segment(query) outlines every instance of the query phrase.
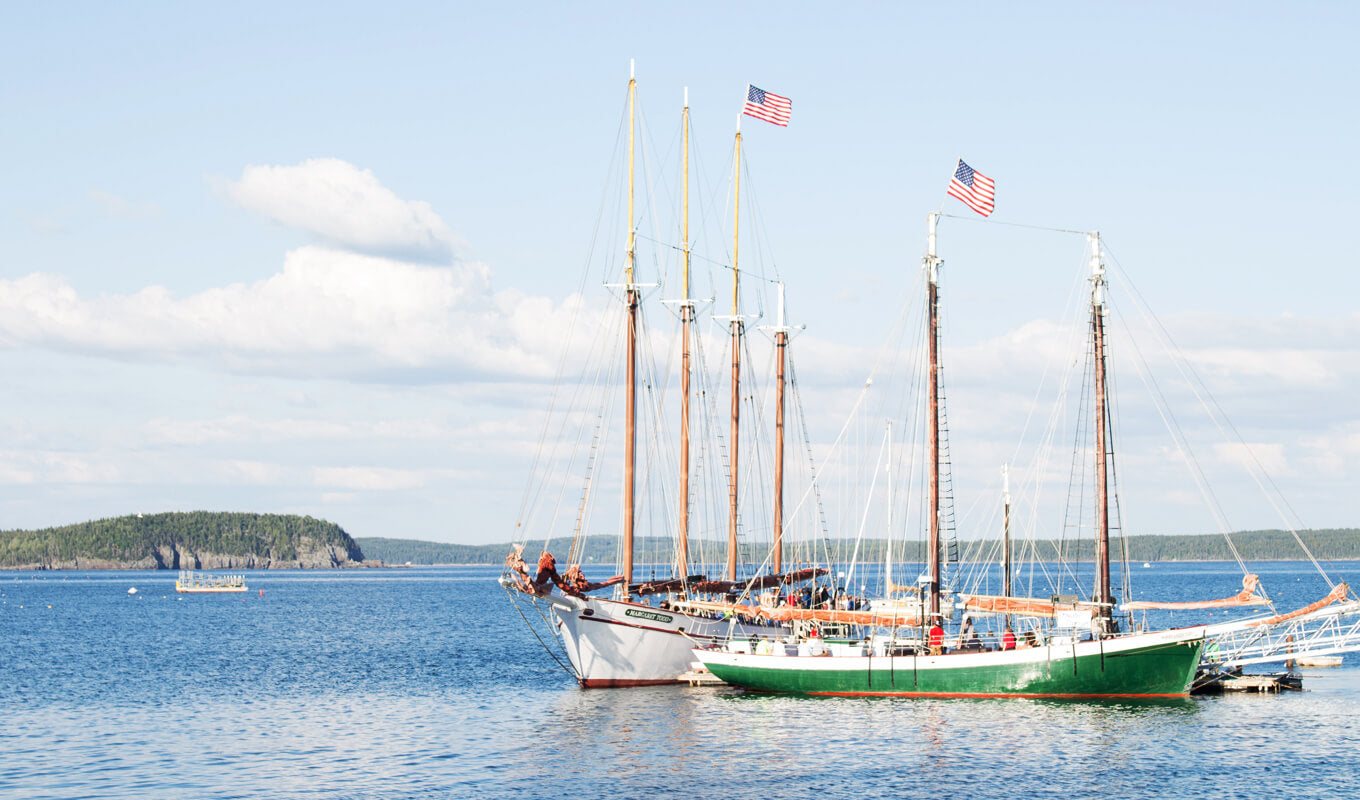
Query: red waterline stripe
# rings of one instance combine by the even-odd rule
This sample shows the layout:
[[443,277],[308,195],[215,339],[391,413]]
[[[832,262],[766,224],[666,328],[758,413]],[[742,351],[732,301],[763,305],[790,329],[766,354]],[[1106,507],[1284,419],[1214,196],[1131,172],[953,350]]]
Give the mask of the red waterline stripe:
[[1134,698],[1164,698],[1187,697],[1188,693],[1104,693],[1082,694],[1056,693],[955,693],[933,692],[905,692],[901,691],[881,692],[864,691],[866,692],[846,691],[842,692],[807,692],[808,695],[849,697],[876,696],[884,697],[901,696],[943,698],[1062,698],[1085,699]]
[[677,679],[595,679],[579,681],[583,688],[623,688],[656,685],[664,685],[682,683],[684,682]]

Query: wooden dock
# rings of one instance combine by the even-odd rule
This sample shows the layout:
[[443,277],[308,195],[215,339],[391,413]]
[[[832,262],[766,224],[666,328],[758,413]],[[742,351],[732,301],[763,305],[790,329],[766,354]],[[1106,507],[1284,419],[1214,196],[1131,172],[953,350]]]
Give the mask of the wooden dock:
[[687,682],[689,686],[693,687],[710,686],[726,686],[725,682],[715,676],[700,665],[696,664],[688,671],[679,676],[680,680]]
[[1290,672],[1269,674],[1227,674],[1199,676],[1192,687],[1192,694],[1251,693],[1279,693],[1283,691],[1302,691],[1302,679],[1300,675]]

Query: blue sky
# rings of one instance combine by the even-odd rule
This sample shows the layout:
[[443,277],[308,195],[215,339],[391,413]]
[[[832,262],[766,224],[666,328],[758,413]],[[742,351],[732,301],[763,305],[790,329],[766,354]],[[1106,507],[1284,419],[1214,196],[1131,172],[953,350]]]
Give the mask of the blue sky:
[[[1360,166],[1352,41],[1358,13],[1345,3],[732,4],[98,4],[9,6],[1,13],[0,364],[0,528],[39,527],[140,511],[219,509],[304,513],[337,521],[352,533],[479,543],[510,540],[575,291],[604,295],[590,252],[617,260],[622,241],[594,234],[612,173],[629,60],[636,57],[649,167],[663,195],[672,188],[681,90],[689,87],[711,265],[727,247],[725,196],[731,135],[746,82],[793,98],[789,129],[746,121],[744,150],[759,211],[742,262],[787,280],[791,313],[808,326],[797,342],[815,449],[833,439],[919,269],[927,212],[970,213],[943,193],[958,156],[998,181],[996,221],[1101,232],[1118,263],[1176,338],[1307,527],[1360,524],[1353,496],[1360,458],[1357,280],[1350,230]],[[999,460],[1013,457],[1041,372],[1004,353],[1043,351],[1029,339],[1061,318],[1083,270],[1081,237],[946,218],[942,229],[955,458],[960,498],[990,492]],[[1120,426],[1130,450],[1122,465],[1139,532],[1213,531],[1217,524],[1182,505],[1153,440],[1160,422],[1131,403]],[[1227,472],[1215,490],[1236,529],[1282,524],[1251,478]],[[1207,441],[1200,461],[1231,467],[1236,446]],[[695,294],[722,294],[726,273],[705,265]],[[674,227],[666,198],[651,234],[663,239]],[[767,311],[773,301],[753,287],[749,303]]]

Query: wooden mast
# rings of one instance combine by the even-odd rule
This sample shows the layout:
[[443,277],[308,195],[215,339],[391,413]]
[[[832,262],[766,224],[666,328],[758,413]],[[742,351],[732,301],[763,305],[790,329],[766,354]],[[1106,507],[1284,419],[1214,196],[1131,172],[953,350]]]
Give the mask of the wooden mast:
[[734,210],[732,263],[733,281],[731,331],[732,364],[731,383],[731,425],[729,493],[729,527],[727,557],[725,577],[730,581],[736,581],[738,541],[737,536],[739,444],[740,388],[740,355],[742,335],[742,324],[739,309],[738,231],[739,216],[741,136],[740,117],[735,138],[734,175]]
[[774,486],[772,573],[777,574],[782,572],[784,460],[785,406],[785,369],[788,334],[785,324],[784,303],[784,285],[780,282],[778,316],[775,338],[777,352],[776,379],[777,390],[776,397]]
[[928,250],[925,260],[928,284],[928,351],[929,363],[928,408],[929,412],[928,429],[930,458],[929,495],[929,543],[928,562],[929,584],[929,612],[932,623],[940,619],[940,581],[941,575],[940,552],[940,492],[939,465],[940,459],[938,391],[938,274],[942,262],[936,254],[936,234],[939,212],[929,214]]
[[[1003,465],[1002,473],[1003,477],[1003,500],[1004,504],[1003,521],[1003,596],[1008,599],[1012,596],[1012,571],[1010,533],[1010,511],[1011,501],[1009,487],[1008,465]],[[1008,629],[1012,623],[1009,613],[1005,617],[1005,625]]]
[[636,83],[633,62],[630,61],[629,99],[628,164],[628,223],[626,266],[627,338],[627,380],[624,485],[624,528],[621,540],[621,565],[625,599],[629,596],[628,586],[632,583],[635,512],[636,414],[636,362],[638,295],[635,283],[634,172],[634,144]]
[[682,241],[683,265],[681,315],[682,329],[682,365],[681,386],[682,400],[680,420],[681,447],[680,452],[680,501],[678,527],[677,576],[683,580],[688,576],[688,547],[690,444],[690,411],[691,349],[690,338],[694,307],[690,299],[689,186],[689,118],[688,91],[686,87],[682,119],[683,160],[682,207]]
[[1096,450],[1097,512],[1096,566],[1097,574],[1095,598],[1098,605],[1096,630],[1103,634],[1114,633],[1117,629],[1113,619],[1113,598],[1109,566],[1109,508],[1107,466],[1108,458],[1106,360],[1104,348],[1104,267],[1100,255],[1100,239],[1098,231],[1087,235],[1091,246],[1092,289],[1091,320],[1093,341],[1096,405],[1095,410]]
[[887,420],[885,439],[887,443],[888,453],[887,464],[885,469],[887,509],[887,535],[885,545],[885,553],[884,570],[887,598],[891,600],[895,587],[893,580],[892,541],[894,528],[893,517],[892,444],[892,419]]

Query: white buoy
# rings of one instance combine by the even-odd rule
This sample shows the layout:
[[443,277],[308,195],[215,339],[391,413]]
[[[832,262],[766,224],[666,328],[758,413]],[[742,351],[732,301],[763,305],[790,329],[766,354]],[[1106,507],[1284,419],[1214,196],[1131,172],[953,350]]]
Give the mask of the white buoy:
[[134,595],[137,593],[137,589],[134,587],[130,588],[129,588],[127,593],[130,595]]

